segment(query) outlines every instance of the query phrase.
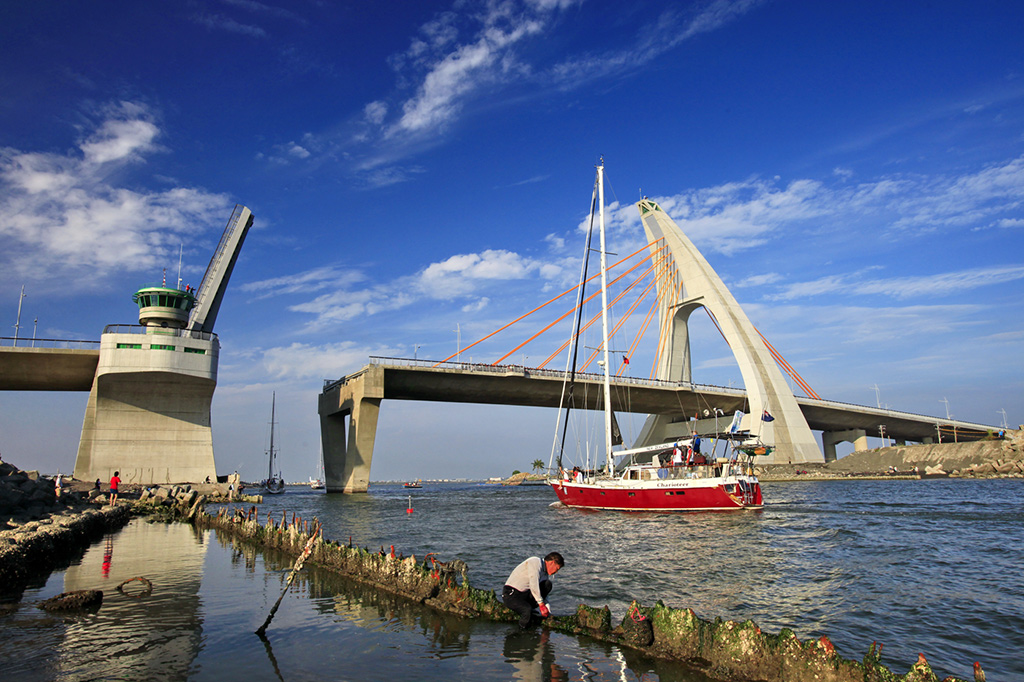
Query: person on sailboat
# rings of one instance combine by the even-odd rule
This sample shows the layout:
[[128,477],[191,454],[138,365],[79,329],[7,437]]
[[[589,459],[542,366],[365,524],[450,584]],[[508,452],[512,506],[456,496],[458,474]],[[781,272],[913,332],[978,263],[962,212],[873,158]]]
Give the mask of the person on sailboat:
[[519,624],[520,629],[526,629],[530,625],[534,608],[538,608],[542,618],[549,617],[550,611],[546,599],[552,588],[550,577],[557,573],[564,565],[564,559],[559,552],[549,552],[542,561],[539,557],[530,557],[518,565],[508,577],[502,591],[502,600],[505,606],[520,615]]

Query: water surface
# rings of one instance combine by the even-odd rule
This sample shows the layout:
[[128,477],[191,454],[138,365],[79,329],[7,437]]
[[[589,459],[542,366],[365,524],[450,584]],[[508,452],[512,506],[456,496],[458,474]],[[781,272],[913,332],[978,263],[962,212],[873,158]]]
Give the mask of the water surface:
[[[631,600],[692,608],[704,618],[753,619],[769,633],[789,626],[803,639],[828,634],[842,655],[859,661],[874,640],[885,644],[882,662],[902,674],[923,651],[938,674],[972,678],[971,663],[980,659],[991,680],[1024,679],[1024,664],[1017,658],[1024,621],[1023,549],[1024,485],[1020,480],[946,481],[828,481],[764,484],[767,507],[762,511],[672,514],[590,512],[550,507],[555,495],[544,487],[506,487],[477,484],[429,484],[411,492],[397,485],[374,485],[368,495],[341,496],[295,488],[262,504],[260,517],[286,509],[324,522],[326,537],[375,549],[466,560],[474,587],[497,588],[521,558],[558,549],[567,558],[551,596],[555,612],[572,612],[578,602],[610,606],[617,623]],[[5,644],[0,650],[4,680],[170,679],[437,679],[448,675],[471,679],[702,680],[684,666],[651,660],[606,644],[555,633],[519,633],[513,626],[458,618],[370,590],[329,573],[307,567],[285,598],[263,642],[253,634],[281,593],[291,558],[244,549],[212,532],[135,520],[128,528],[89,549],[80,561],[26,591],[15,613],[0,618]],[[106,599],[98,612],[59,617],[39,611],[33,604],[64,590],[102,588]],[[138,574],[154,581],[152,595],[131,582],[123,595],[114,588]]]

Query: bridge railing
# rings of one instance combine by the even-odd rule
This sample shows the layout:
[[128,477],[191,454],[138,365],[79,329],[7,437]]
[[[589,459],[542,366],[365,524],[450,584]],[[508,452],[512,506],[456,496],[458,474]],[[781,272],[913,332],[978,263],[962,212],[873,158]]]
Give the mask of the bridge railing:
[[192,331],[187,329],[165,328],[161,327],[155,328],[142,325],[116,324],[105,326],[103,334],[113,333],[120,334],[147,334],[151,335],[158,334],[161,336],[172,336],[176,337],[198,339],[207,341],[217,339],[217,334],[210,332]]
[[[434,360],[371,356],[369,360],[370,365],[479,372],[500,375],[518,374],[523,376],[552,378],[560,380],[564,378],[564,371],[544,368],[536,368],[513,364],[503,365],[453,361],[441,362]],[[705,390],[742,396],[746,393],[743,389],[678,381],[677,382],[635,377],[615,376],[610,380],[617,386],[628,385],[672,389],[684,388],[695,391]],[[336,380],[324,379],[324,391],[329,390],[361,375],[364,369]],[[581,381],[598,382],[603,381],[603,374],[577,371],[576,378]]]
[[988,425],[960,420],[898,410],[887,407],[880,407],[872,408],[868,406],[827,399],[797,398],[800,402],[810,403],[816,406],[823,406],[841,409],[855,408],[859,412],[865,412],[898,419],[907,419],[920,422],[927,421],[937,425],[955,425],[960,428],[971,428],[983,430],[990,430],[999,428]]
[[35,348],[66,349],[99,349],[100,345],[100,341],[61,339],[57,339],[0,337],[0,347]]

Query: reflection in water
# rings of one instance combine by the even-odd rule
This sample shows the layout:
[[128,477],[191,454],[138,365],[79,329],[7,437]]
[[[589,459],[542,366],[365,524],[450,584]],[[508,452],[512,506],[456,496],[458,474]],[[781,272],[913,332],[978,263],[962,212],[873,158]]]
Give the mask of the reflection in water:
[[266,649],[267,656],[276,677],[283,682],[284,682],[284,678],[281,672],[280,667],[274,654],[270,641],[263,635],[258,635]]
[[[0,652],[0,667],[6,680],[122,680],[147,678],[184,679],[200,648],[203,623],[199,594],[206,548],[201,536],[185,525],[149,524],[135,521],[118,533],[106,536],[102,543],[89,548],[80,560],[61,572],[52,574],[43,586],[25,592],[18,611],[2,620],[5,647]],[[34,603],[63,592],[90,589],[103,591],[103,603],[97,610],[51,614],[36,609]],[[152,589],[132,589],[144,581],[133,581],[122,591],[116,587],[135,576],[152,581]]]
[[[263,503],[261,516],[285,510],[323,521],[329,538],[372,548],[394,544],[400,551],[466,560],[474,588],[498,589],[522,554],[560,550],[568,559],[552,594],[555,613],[571,613],[577,604],[610,605],[617,622],[631,599],[693,607],[700,616],[755,620],[769,632],[794,624],[801,639],[828,633],[846,657],[859,659],[874,638],[886,643],[883,663],[902,670],[922,650],[941,672],[971,679],[970,663],[980,659],[991,679],[1024,679],[1024,665],[1015,653],[1024,601],[1024,574],[1020,573],[1024,492],[1016,481],[779,483],[770,489],[771,506],[758,513],[677,515],[589,513],[548,508],[551,492],[453,484],[422,489],[415,503],[417,514],[407,515],[408,493],[397,486],[376,488],[367,496],[330,496],[292,491]],[[77,565],[27,589],[14,608],[0,608],[0,668],[5,680],[163,679],[200,681],[298,679],[537,679],[678,681],[707,679],[683,666],[582,637],[536,631],[520,637],[514,624],[457,618],[380,592],[308,565],[287,593],[263,642],[253,634],[281,593],[294,558],[173,525],[134,522],[123,531],[89,549]],[[106,598],[98,613],[50,615],[35,608],[37,602],[69,589],[103,589]],[[115,586],[137,575],[153,580],[153,594],[136,599],[118,592]],[[496,532],[494,518],[517,518]]]
[[[219,537],[215,532],[196,532],[183,524],[150,524],[136,520],[122,531],[88,550],[79,563],[51,577],[42,588],[31,588],[14,611],[0,617],[5,639],[0,658],[5,680],[189,680],[402,679],[549,680],[584,679],[595,682],[627,679],[703,681],[681,666],[634,657],[609,644],[540,630],[520,633],[515,624],[460,618],[377,590],[308,564],[290,587],[264,640],[253,634],[284,587],[295,558]],[[34,608],[35,602],[72,589],[103,589],[104,601],[98,612],[52,615]],[[132,581],[120,592],[117,586],[134,577],[144,577],[154,585],[151,593]]]
[[105,536],[105,543],[102,566],[102,576],[104,579],[109,578],[112,560],[114,542],[112,533]]
[[549,642],[551,633],[545,629],[534,629],[522,630],[517,627],[506,635],[503,649],[504,659],[514,667],[513,679],[529,682],[562,682],[569,679],[568,672],[555,662],[555,655]]
[[[69,679],[130,677],[132,670],[160,671],[170,678],[183,678],[198,652],[202,634],[202,617],[199,599],[206,545],[189,526],[133,522],[120,533],[105,537],[102,556],[88,551],[79,564],[70,566],[64,574],[64,590],[101,589],[104,593],[103,604],[96,616],[73,621],[66,626],[59,655],[61,675]],[[144,577],[152,583],[152,591],[118,591],[115,587],[134,577]]]

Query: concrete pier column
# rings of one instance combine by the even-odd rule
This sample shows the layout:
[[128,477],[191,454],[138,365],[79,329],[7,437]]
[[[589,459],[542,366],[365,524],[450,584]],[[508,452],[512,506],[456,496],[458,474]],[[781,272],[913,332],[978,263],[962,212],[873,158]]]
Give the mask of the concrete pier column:
[[865,430],[861,429],[850,429],[842,431],[822,431],[822,439],[824,454],[824,460],[826,463],[836,461],[837,457],[836,448],[836,444],[842,442],[853,442],[855,451],[863,451],[868,449],[867,444],[867,435]]
[[367,371],[323,392],[320,397],[319,410],[320,417],[326,492],[331,493],[367,493],[381,399],[383,395],[383,373],[380,367],[371,367]]

